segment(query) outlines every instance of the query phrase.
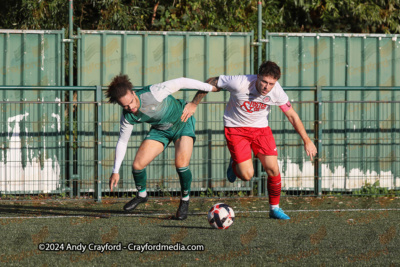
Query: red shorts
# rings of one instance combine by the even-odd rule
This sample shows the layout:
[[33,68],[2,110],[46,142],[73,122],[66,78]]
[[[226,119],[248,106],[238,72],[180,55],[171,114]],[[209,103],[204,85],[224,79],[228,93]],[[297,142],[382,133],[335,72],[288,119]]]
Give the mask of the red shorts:
[[227,142],[228,147],[230,151],[232,158],[236,163],[240,163],[252,158],[251,149],[256,157],[260,153],[266,155],[272,155],[276,156],[278,155],[275,141],[270,127],[261,128],[245,127],[225,127],[225,135]]

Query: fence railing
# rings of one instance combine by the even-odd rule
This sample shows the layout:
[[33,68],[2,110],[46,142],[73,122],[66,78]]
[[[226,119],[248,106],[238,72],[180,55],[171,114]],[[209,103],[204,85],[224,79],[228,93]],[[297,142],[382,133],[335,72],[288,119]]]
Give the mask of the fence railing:
[[[111,193],[108,188],[108,181],[113,165],[115,145],[119,134],[120,107],[106,103],[103,96],[103,88],[99,86],[77,87],[17,87],[3,86],[0,91],[7,91],[7,98],[0,102],[2,114],[0,118],[1,137],[0,172],[0,195],[2,199],[16,195],[23,197],[41,194],[50,194],[74,196],[91,195],[99,202],[105,196],[130,196],[136,192],[131,172],[131,164],[137,149],[149,129],[148,125],[135,126],[120,173],[121,178],[116,192]],[[324,193],[383,194],[400,194],[399,158],[400,152],[400,87],[286,87],[294,108],[300,116],[310,137],[314,140],[319,152],[317,157],[312,161],[305,155],[301,139],[279,109],[272,108],[269,119],[278,148],[283,193],[287,195],[309,195],[318,196]],[[251,182],[237,182],[233,184],[226,181],[226,170],[230,156],[224,138],[222,116],[229,95],[221,92],[209,97],[199,106],[195,115],[197,138],[190,166],[193,173],[192,194],[196,196],[223,196],[249,194],[260,196],[267,195],[266,184],[267,175],[255,159],[255,176]],[[174,167],[174,149],[172,144],[148,166],[148,191],[155,196],[180,195],[179,180]],[[190,101],[194,90],[186,90],[177,97]],[[24,91],[24,99],[20,99],[20,91]]]

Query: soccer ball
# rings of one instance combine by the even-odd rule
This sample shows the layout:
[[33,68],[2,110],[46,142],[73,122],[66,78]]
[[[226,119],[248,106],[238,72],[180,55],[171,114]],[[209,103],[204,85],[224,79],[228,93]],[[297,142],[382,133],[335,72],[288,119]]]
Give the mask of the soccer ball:
[[234,217],[235,217],[233,209],[226,204],[222,203],[218,203],[211,207],[211,208],[208,213],[208,220],[210,224],[213,228],[220,229],[228,229],[233,223]]

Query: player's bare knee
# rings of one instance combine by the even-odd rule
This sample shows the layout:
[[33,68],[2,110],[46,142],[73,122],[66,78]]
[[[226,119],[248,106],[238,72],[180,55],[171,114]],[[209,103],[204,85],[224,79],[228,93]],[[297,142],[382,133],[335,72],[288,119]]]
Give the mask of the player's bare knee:
[[279,169],[270,169],[266,170],[266,171],[269,177],[270,176],[275,176],[279,175]]
[[189,166],[190,162],[190,160],[183,159],[179,159],[178,161],[178,158],[175,162],[175,167],[177,168],[181,168]]
[[178,168],[188,167],[189,165],[189,163],[175,163],[175,167]]
[[253,176],[245,175],[241,178],[244,178],[242,180],[246,181],[250,181]]
[[141,170],[145,168],[147,166],[145,166],[139,162],[138,161],[134,161],[132,165],[133,170]]
[[243,180],[250,181],[251,179],[254,175],[254,170],[249,170],[243,173],[242,174]]

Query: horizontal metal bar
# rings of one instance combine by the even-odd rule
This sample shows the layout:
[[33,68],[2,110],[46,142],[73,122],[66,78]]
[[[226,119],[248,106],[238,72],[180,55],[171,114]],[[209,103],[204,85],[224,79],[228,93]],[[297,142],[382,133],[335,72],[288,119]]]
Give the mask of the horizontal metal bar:
[[[400,103],[400,101],[374,101],[370,100],[372,101],[322,101],[319,103]],[[302,103],[304,103],[304,101],[299,102]]]
[[400,88],[399,86],[387,87],[389,86],[376,87],[378,86],[371,87],[373,86],[328,86],[324,87],[321,87],[322,90],[327,90],[325,91],[333,90],[337,90],[356,91],[360,90],[371,91],[396,91],[400,90]]
[[[61,101],[27,101],[21,100],[23,101],[0,101],[1,104],[95,104],[98,102],[90,101],[72,101],[74,102],[66,101],[67,102]],[[103,103],[108,103],[106,102],[100,102]]]
[[284,90],[296,91],[297,90],[317,90],[317,89],[316,85],[315,87],[306,87],[295,86],[291,87],[283,87]]
[[[201,104],[225,104],[229,102],[227,101],[214,101],[216,102],[210,101],[205,101],[203,102],[198,103]],[[318,103],[318,101],[289,101],[292,103]]]
[[[93,86],[0,86],[0,91],[5,90],[66,90],[87,91],[95,91],[97,87]],[[400,87],[398,86],[389,87],[387,86],[383,87],[373,86],[374,87],[368,86],[322,86],[320,90],[327,91],[361,91],[359,90],[368,91],[400,91]],[[300,86],[296,87],[283,87],[283,89],[288,91],[309,90],[316,90],[316,87],[309,86],[305,87]],[[199,91],[196,89],[183,89],[179,91]],[[139,90],[144,87],[134,87],[133,90]],[[108,87],[102,86],[102,90],[107,90]]]
[[93,86],[0,86],[0,91],[3,90],[68,90],[87,91],[95,91],[97,87]]
[[146,35],[180,35],[185,36],[189,34],[191,36],[195,35],[196,36],[212,36],[210,35],[219,36],[243,36],[252,35],[252,33],[250,32],[192,32],[170,31],[134,31],[102,30],[81,30],[81,34],[104,34],[102,33],[109,34],[116,34],[121,35],[119,34]]
[[0,30],[0,34],[3,33],[9,33],[26,34],[46,34],[61,33],[64,31],[62,30],[12,30],[14,29],[10,30],[2,29]]
[[[27,101],[21,100],[23,101],[0,101],[0,104],[96,104],[99,102],[91,101],[72,101],[74,102],[66,101]],[[319,101],[321,102],[315,101],[289,101],[293,104],[300,103],[298,104],[302,104],[313,103],[311,104],[319,103],[323,104],[324,103],[367,103],[365,104],[372,103],[376,104],[393,103],[400,103],[400,101],[374,101],[370,100],[372,101]],[[229,102],[225,101],[214,101],[216,102],[209,101],[205,101],[203,102],[198,103],[201,104],[226,104]],[[102,101],[98,103],[107,104],[111,104],[106,101]]]
[[396,37],[400,37],[400,35],[396,34],[368,34],[348,33],[298,33],[278,32],[269,32],[268,35],[273,36],[284,36],[305,37],[313,37],[317,36],[326,37],[362,37],[366,38],[369,37],[373,38],[380,37],[387,38]]

